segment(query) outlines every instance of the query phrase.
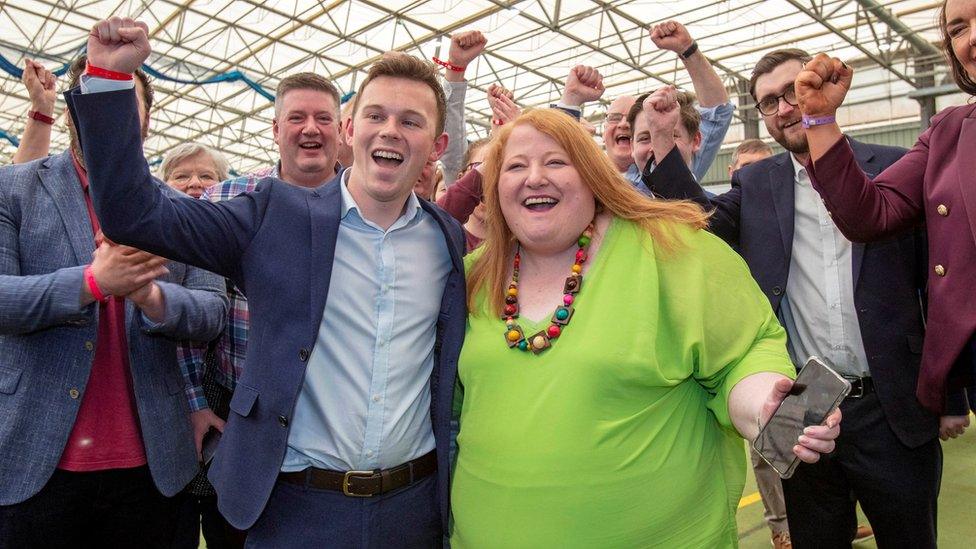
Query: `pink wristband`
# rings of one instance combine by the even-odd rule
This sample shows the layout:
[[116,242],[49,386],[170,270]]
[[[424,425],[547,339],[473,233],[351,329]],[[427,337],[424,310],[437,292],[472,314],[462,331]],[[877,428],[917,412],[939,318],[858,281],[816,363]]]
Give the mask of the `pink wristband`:
[[107,296],[101,291],[93,274],[91,265],[88,265],[84,270],[84,278],[90,292],[96,301],[103,302],[107,300]]

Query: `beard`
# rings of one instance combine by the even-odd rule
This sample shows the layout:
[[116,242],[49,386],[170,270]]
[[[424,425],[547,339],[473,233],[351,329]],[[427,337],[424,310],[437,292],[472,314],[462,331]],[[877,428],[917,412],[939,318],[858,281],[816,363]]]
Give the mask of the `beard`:
[[769,132],[776,142],[789,152],[796,154],[807,154],[809,150],[808,142],[804,131],[797,133],[790,132],[789,134],[783,129],[776,129],[778,130]]

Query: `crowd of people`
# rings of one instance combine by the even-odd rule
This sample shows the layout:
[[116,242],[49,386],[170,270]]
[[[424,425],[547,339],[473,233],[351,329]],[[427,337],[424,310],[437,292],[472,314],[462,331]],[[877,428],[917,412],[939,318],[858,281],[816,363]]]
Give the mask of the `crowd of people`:
[[[942,443],[966,431],[976,368],[976,161],[966,148],[976,144],[976,105],[952,106],[936,116],[911,150],[864,143],[845,136],[835,120],[855,72],[841,60],[792,48],[765,52],[752,69],[749,94],[780,154],[760,139],[741,142],[728,169],[732,190],[713,196],[698,184],[717,156],[735,109],[722,82],[684,24],[669,20],[648,30],[651,43],[676,55],[689,74],[694,92],[667,87],[610,101],[599,146],[581,109],[604,96],[603,76],[594,67],[573,67],[557,104],[522,111],[513,92],[495,84],[486,93],[493,114],[491,137],[468,143],[465,133],[466,69],[489,43],[479,30],[454,34],[446,61],[390,52],[376,61],[354,95],[343,103],[335,84],[315,73],[291,73],[277,85],[272,127],[278,162],[235,178],[220,151],[196,142],[170,149],[154,176],[142,153],[153,103],[152,83],[139,68],[152,50],[146,23],[114,16],[93,26],[85,55],[71,63],[65,92],[69,150],[49,155],[57,85],[50,70],[27,60],[23,77],[32,105],[14,164],[0,168],[0,547],[198,547],[202,533],[208,547],[736,547],[736,512],[745,479],[746,451],[795,385],[792,380],[811,355],[819,357],[852,385],[850,394],[822,423],[806,426],[791,450],[802,464],[784,480],[753,449],[752,460],[774,547],[849,547],[854,539],[874,534],[879,547],[936,547]],[[941,7],[942,46],[959,88],[976,98],[976,0],[946,0]],[[858,503],[871,524],[858,525]]]

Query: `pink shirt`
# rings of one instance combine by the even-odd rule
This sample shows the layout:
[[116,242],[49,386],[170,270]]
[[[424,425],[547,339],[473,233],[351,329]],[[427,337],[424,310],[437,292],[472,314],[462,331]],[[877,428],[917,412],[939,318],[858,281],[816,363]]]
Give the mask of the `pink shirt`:
[[[112,297],[98,307],[99,319],[92,367],[76,420],[58,466],[59,469],[78,472],[137,467],[147,463],[146,456],[140,430],[130,374],[125,329],[125,298]],[[101,230],[88,191],[87,173],[72,155],[77,173],[82,186],[94,235]]]

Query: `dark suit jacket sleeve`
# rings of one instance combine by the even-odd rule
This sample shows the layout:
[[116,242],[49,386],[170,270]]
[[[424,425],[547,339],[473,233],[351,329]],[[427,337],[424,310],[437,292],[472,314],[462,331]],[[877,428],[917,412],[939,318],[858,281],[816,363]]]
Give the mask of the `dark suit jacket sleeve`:
[[272,185],[221,203],[164,196],[151,175],[143,155],[139,121],[134,90],[127,90],[86,94],[76,87],[65,94],[84,154],[94,206],[105,235],[117,242],[137,247],[174,260],[194,265],[229,278],[236,279],[240,258],[260,224]]
[[649,166],[645,166],[642,177],[645,184],[658,198],[671,199],[692,200],[711,213],[708,230],[733,246],[738,245],[738,233],[741,191],[736,176],[733,177],[732,189],[724,194],[709,198],[698,183],[680,155],[679,150],[675,146],[657,165],[653,171],[648,171]]
[[858,165],[853,151],[847,139],[841,139],[818,160],[807,166],[813,187],[819,192],[835,223],[842,233],[852,241],[867,242],[878,240],[912,228],[924,218],[923,181],[929,154],[929,140],[935,124],[920,136],[915,146],[899,160],[887,168],[872,181],[865,174]]

